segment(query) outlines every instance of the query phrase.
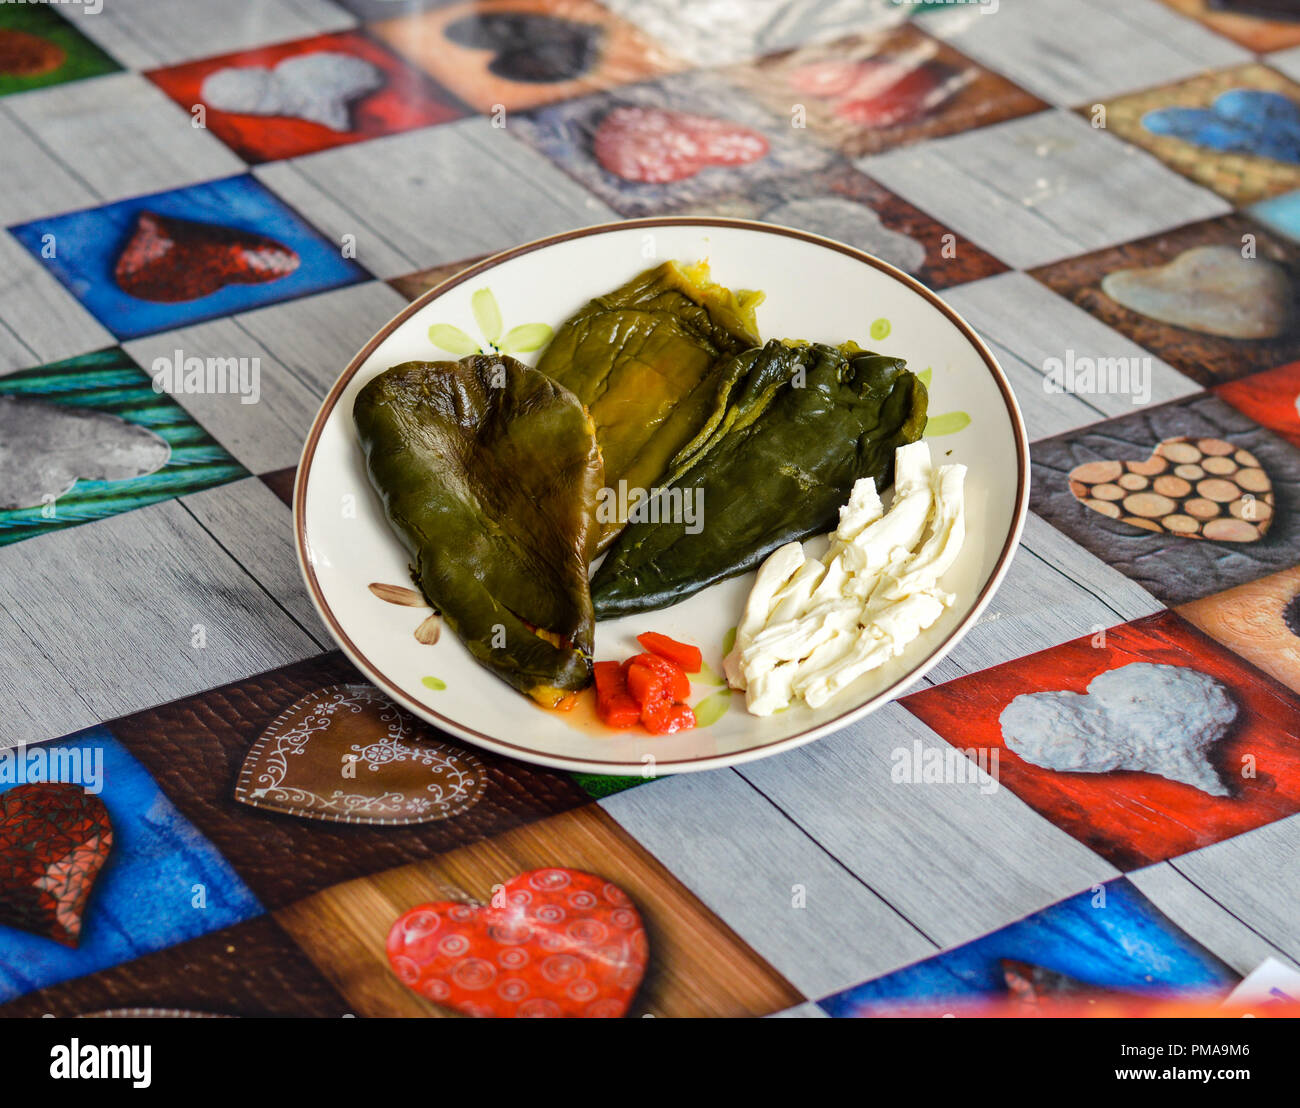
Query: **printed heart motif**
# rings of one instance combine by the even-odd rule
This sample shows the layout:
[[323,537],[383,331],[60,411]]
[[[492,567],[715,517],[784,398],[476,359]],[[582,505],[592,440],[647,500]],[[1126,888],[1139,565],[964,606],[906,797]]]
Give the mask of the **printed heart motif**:
[[108,812],[102,801],[76,784],[51,782],[19,785],[0,795],[0,923],[48,938],[69,947],[77,947],[83,928],[83,916],[92,887],[110,852],[113,836]]
[[687,112],[622,105],[603,117],[594,135],[593,148],[597,160],[604,169],[628,181],[651,183],[667,183],[688,178],[711,166],[737,166],[753,162],[765,156],[769,149],[768,140],[759,131],[723,120]]
[[132,296],[153,302],[178,302],[198,299],[231,284],[257,284],[278,280],[294,272],[301,262],[297,252],[270,237],[223,226],[189,221],[145,211],[138,213],[135,229],[118,258],[113,275],[120,289]]
[[1146,461],[1098,461],[1081,464],[1069,473],[1069,488],[1078,500],[1094,511],[1147,531],[1200,539],[1231,542],[1252,542],[1264,537],[1272,521],[1274,501],[1270,477],[1251,453],[1222,439],[1177,437],[1162,441]]
[[471,15],[451,23],[445,30],[446,37],[461,46],[497,52],[488,66],[489,72],[506,79],[526,83],[553,83],[576,79],[591,70],[598,58],[604,30],[598,25],[543,15],[516,12]]
[[1239,87],[1222,93],[1209,108],[1173,107],[1153,110],[1143,115],[1142,124],[1151,134],[1175,137],[1202,147],[1223,152],[1255,155],[1279,161],[1300,164],[1300,107],[1283,94]]
[[1285,269],[1267,258],[1244,258],[1238,248],[1224,245],[1209,245],[1188,249],[1163,266],[1117,270],[1105,276],[1100,285],[1105,294],[1123,306],[1158,321],[1208,334],[1241,339],[1268,339],[1280,336],[1290,328],[1296,295]]
[[53,71],[61,66],[67,57],[65,51],[56,44],[40,37],[21,31],[4,29],[0,31],[0,74],[25,78],[39,76]]
[[453,901],[418,905],[399,917],[390,931],[386,948],[392,968],[402,982],[425,998],[468,1015],[494,1017],[620,1017],[626,1014],[644,974],[649,954],[643,920],[623,890],[597,876],[563,867],[521,872],[495,891],[492,905],[479,907]]
[[50,502],[69,491],[78,479],[101,481],[126,480],[151,474],[169,462],[171,446],[153,431],[105,412],[19,395],[0,396],[0,502],[0,510],[31,508]]
[[1237,718],[1238,708],[1227,688],[1215,678],[1189,667],[1135,662],[1094,676],[1083,695],[1069,690],[1025,693],[1013,698],[998,718],[1007,749],[1029,764],[1057,772],[1102,773],[1121,771],[1152,773],[1222,798],[1231,795],[1208,759],[1211,751]]
[[243,762],[234,797],[244,804],[311,819],[390,826],[420,824],[458,816],[476,805],[486,788],[487,774],[480,760],[468,751],[438,741],[433,731],[370,685],[331,685],[296,700],[264,730]]
[[831,101],[837,116],[858,126],[880,128],[914,122],[932,113],[955,94],[964,82],[949,66],[909,57],[900,58],[880,57],[865,59],[830,59],[809,63],[791,72],[787,79],[793,90]]
[[382,70],[363,59],[347,53],[320,51],[284,59],[272,69],[260,66],[222,68],[208,75],[201,85],[200,98],[211,107],[224,112],[297,118],[320,124],[336,132],[351,130],[349,103],[381,87],[385,81]]

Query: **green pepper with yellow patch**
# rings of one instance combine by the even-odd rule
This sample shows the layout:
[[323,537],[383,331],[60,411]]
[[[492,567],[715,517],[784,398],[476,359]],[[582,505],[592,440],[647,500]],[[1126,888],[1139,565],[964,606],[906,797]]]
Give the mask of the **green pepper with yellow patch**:
[[[754,315],[762,293],[729,290],[709,281],[706,263],[683,267],[671,260],[644,272],[614,291],[593,299],[559,329],[537,367],[570,390],[590,409],[603,457],[607,487],[647,490],[657,487],[673,459],[710,419],[717,396],[721,370],[729,358],[760,343]],[[606,547],[626,522],[619,498],[611,497],[598,506],[598,549]]]

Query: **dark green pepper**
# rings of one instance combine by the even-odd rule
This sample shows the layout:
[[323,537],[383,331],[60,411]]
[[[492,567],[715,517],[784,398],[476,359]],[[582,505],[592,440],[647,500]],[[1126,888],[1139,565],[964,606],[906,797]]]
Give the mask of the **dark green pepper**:
[[777,546],[829,530],[858,478],[872,476],[881,490],[892,483],[895,448],[920,439],[926,422],[927,390],[901,359],[864,351],[851,342],[839,348],[818,344],[771,341],[761,348],[744,352],[722,367],[721,397],[707,426],[674,457],[660,500],[675,506],[695,497],[702,516],[696,521],[645,506],[648,520],[631,522],[618,537],[591,583],[598,620],[669,606],[718,581],[756,567]]
[[543,374],[508,357],[474,355],[457,362],[408,362],[383,372],[359,392],[352,410],[369,473],[391,523],[414,560],[414,574],[426,597],[479,662],[548,708],[588,684],[595,628],[586,567],[594,545],[592,506],[603,483],[601,460],[590,417],[574,395]]

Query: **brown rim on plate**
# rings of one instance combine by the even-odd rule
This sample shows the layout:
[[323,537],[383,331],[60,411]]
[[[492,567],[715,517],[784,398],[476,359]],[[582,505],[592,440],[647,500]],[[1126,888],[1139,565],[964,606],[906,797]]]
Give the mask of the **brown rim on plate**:
[[644,764],[549,755],[496,738],[448,718],[393,684],[356,646],[338,622],[325,599],[307,552],[305,503],[307,484],[320,434],[344,390],[373,352],[393,331],[432,300],[472,278],[507,261],[565,241],[640,227],[693,226],[747,230],[796,238],[836,251],[886,273],[929,301],[950,320],[978,352],[1002,394],[1016,440],[1017,486],[1012,526],[991,575],[966,616],[928,656],[886,689],[838,716],[787,738],[733,753],[654,762],[653,770],[696,771],[745,763],[800,746],[843,727],[894,698],[941,661],[979,617],[1006,574],[1028,512],[1028,443],[1026,429],[1011,387],[993,355],[968,324],[934,292],[903,271],[854,247],[797,229],[752,220],[703,216],[699,217],[650,217],[599,224],[547,236],[495,254],[440,282],[398,313],[353,357],[324,400],[308,434],[295,477],[293,502],[295,543],[300,568],[314,604],[337,643],[360,670],[395,701],[430,722],[487,749],[536,764],[577,772],[613,773],[622,769],[640,777],[646,768]]

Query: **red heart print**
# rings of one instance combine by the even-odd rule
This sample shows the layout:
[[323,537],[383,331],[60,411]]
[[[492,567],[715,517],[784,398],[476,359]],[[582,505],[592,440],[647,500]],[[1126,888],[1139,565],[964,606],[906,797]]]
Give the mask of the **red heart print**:
[[108,811],[100,799],[71,783],[35,783],[20,785],[0,795],[0,924],[15,927],[75,948],[79,944],[84,910],[95,880],[108,857],[113,838]]
[[626,1014],[646,969],[648,946],[643,922],[631,900],[619,887],[595,875],[564,868],[546,868],[519,873],[494,892],[492,905],[479,907],[455,901],[420,904],[398,918],[388,934],[387,951],[392,968],[404,984],[431,1001],[475,1017],[620,1017]]
[[254,284],[274,281],[293,273],[301,263],[298,253],[272,238],[234,228],[179,219],[143,210],[138,214],[135,229],[118,258],[113,277],[120,288],[129,295],[152,302],[178,302],[198,299],[231,284]]
[[29,78],[52,72],[62,66],[67,57],[64,49],[48,39],[17,30],[5,29],[0,31],[0,74],[23,78]]
[[738,166],[758,160],[767,154],[770,143],[760,132],[731,122],[697,114],[654,108],[620,106],[602,118],[594,137],[594,152],[597,160],[604,169],[626,180],[649,183],[666,183],[689,178],[708,166]]

